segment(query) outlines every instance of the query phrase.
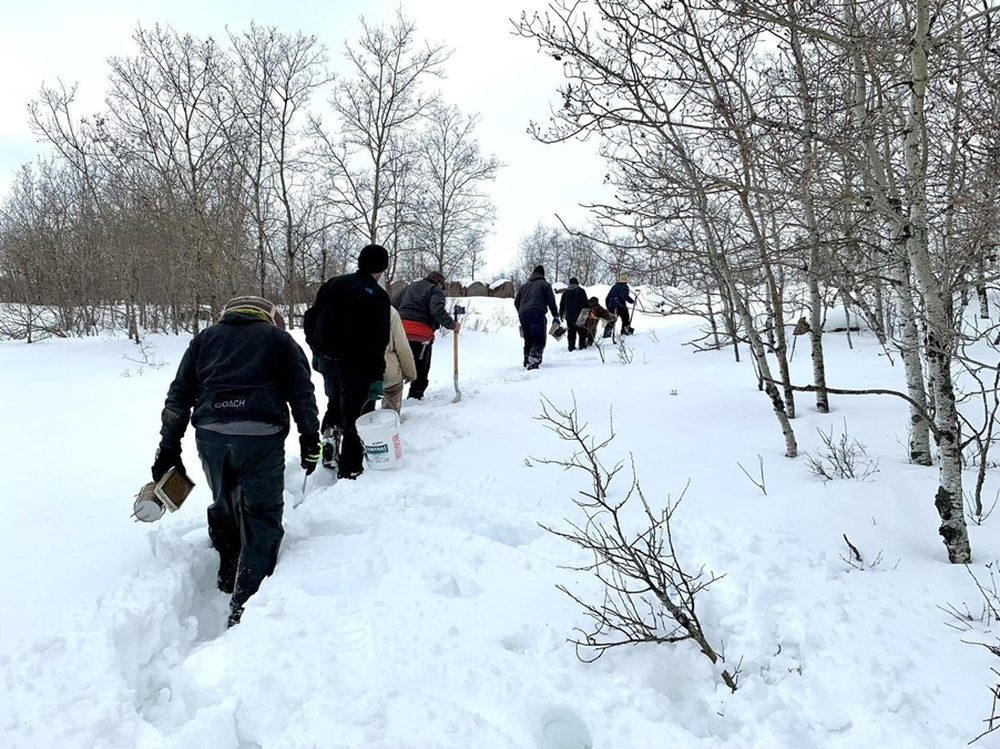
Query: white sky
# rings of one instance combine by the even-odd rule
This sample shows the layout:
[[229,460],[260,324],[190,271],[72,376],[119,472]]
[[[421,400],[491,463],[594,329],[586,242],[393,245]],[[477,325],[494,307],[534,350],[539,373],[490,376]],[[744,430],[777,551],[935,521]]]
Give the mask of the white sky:
[[[495,232],[487,241],[489,263],[494,269],[512,259],[519,239],[530,232],[539,220],[553,225],[556,212],[569,222],[582,222],[586,213],[577,205],[608,195],[602,185],[603,169],[593,144],[540,145],[524,133],[530,120],[546,121],[560,73],[558,63],[536,52],[534,43],[511,35],[509,19],[518,17],[522,9],[542,9],[543,0],[502,0],[474,5],[460,0],[408,0],[402,6],[404,13],[416,22],[418,38],[442,42],[455,50],[447,66],[448,79],[439,84],[447,99],[465,111],[483,116],[477,134],[483,154],[494,154],[507,165],[490,191],[498,211]],[[43,152],[28,127],[26,107],[43,83],[79,83],[78,99],[94,112],[101,108],[107,80],[107,57],[134,53],[131,35],[139,22],[147,27],[160,22],[194,35],[224,37],[226,26],[242,32],[252,22],[275,26],[285,33],[312,33],[328,46],[335,70],[345,40],[355,41],[360,33],[360,15],[373,24],[390,23],[399,4],[385,0],[292,3],[220,0],[208,4],[197,0],[98,0],[85,4],[63,0],[41,0],[4,8],[0,35],[0,157],[0,194],[6,194],[17,167]]]

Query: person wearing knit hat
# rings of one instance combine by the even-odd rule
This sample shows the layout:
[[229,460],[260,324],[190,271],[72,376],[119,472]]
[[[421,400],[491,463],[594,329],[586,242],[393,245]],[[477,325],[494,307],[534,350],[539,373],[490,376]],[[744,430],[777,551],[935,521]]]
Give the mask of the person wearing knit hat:
[[446,310],[445,277],[439,270],[431,270],[424,278],[411,283],[393,297],[392,304],[399,312],[416,367],[416,377],[410,384],[407,397],[418,400],[422,399],[428,386],[435,332],[442,327],[457,333],[461,326]]
[[356,429],[357,418],[374,409],[376,401],[384,396],[383,378],[385,367],[385,352],[390,340],[389,296],[378,282],[390,261],[385,247],[370,243],[359,252],[358,271],[329,279],[321,286],[313,304],[302,318],[306,340],[312,351],[314,367],[323,375],[328,404],[322,425],[324,466],[337,470],[338,478],[356,479],[364,471],[364,449]]
[[567,327],[568,350],[572,352],[576,349],[578,335],[581,349],[587,346],[586,331],[578,322],[581,313],[587,306],[587,291],[580,286],[577,278],[571,277],[567,288],[560,293],[559,312]]
[[214,500],[208,509],[208,530],[212,545],[219,555],[218,588],[231,595],[229,625],[239,623],[245,604],[275,567],[283,532],[284,444],[290,430],[289,407],[299,434],[301,467],[310,474],[320,459],[320,423],[309,364],[300,346],[278,325],[280,318],[273,303],[258,296],[241,296],[227,302],[217,323],[198,333],[189,343],[167,395],[161,418],[161,440],[150,473],[157,482],[171,469],[187,475],[181,458],[181,441],[190,420],[195,429],[197,450]]
[[628,305],[636,302],[631,295],[628,284],[628,277],[625,273],[618,276],[618,282],[612,286],[606,298],[606,306],[610,313],[616,316],[605,326],[603,337],[607,338],[613,336],[616,319],[621,319],[622,323],[621,335],[631,335],[634,331],[630,324],[631,322]]
[[546,311],[551,312],[554,322],[559,322],[559,312],[555,303],[554,292],[544,276],[544,267],[539,264],[535,268],[531,276],[518,290],[515,296],[514,305],[518,313],[523,337],[523,366],[530,370],[538,369],[542,361],[546,340]]
[[380,274],[388,268],[389,260],[388,252],[382,246],[375,244],[371,244],[364,247],[361,251],[358,258],[358,267],[360,272],[371,274]]

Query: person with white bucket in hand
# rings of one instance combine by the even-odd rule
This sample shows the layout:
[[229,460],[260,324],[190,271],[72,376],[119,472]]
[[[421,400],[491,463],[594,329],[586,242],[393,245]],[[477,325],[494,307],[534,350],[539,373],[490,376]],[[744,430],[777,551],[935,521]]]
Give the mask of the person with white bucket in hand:
[[210,541],[220,557],[218,589],[231,594],[229,627],[239,622],[247,601],[274,570],[283,533],[284,443],[290,429],[289,406],[300,436],[301,464],[308,474],[314,470],[320,458],[319,420],[309,363],[302,349],[286,331],[274,304],[257,296],[237,297],[226,303],[218,322],[196,335],[188,346],[167,395],[161,418],[161,441],[151,471],[156,482],[172,467],[185,474],[181,456],[181,440],[189,421],[196,429],[196,446],[214,499],[207,512]]
[[445,278],[441,272],[435,270],[430,272],[422,279],[412,282],[392,298],[392,305],[399,311],[416,366],[417,376],[410,385],[407,397],[418,400],[422,399],[428,386],[433,344],[436,330],[443,327],[457,333],[461,325],[446,311]]
[[364,450],[356,428],[357,417],[372,410],[376,401],[384,395],[385,352],[390,340],[390,299],[378,282],[388,265],[388,253],[381,245],[369,244],[358,255],[358,271],[330,279],[320,287],[314,303],[304,316],[303,323],[307,342],[314,353],[314,365],[323,376],[328,405],[323,420],[323,465],[331,469],[336,467],[338,478],[356,479],[364,471]]

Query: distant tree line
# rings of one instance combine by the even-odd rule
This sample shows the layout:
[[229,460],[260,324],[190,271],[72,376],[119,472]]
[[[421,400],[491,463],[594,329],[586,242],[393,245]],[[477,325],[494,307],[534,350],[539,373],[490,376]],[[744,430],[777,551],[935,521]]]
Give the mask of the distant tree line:
[[23,168],[0,208],[0,301],[8,303],[0,320],[0,336],[25,337],[42,324],[58,334],[82,334],[113,324],[138,339],[141,330],[195,330],[235,293],[257,292],[291,307],[309,300],[317,282],[352,267],[358,248],[371,241],[387,246],[392,258],[387,280],[414,278],[432,269],[471,277],[481,270],[483,241],[492,228],[494,209],[485,189],[503,164],[481,152],[475,133],[478,119],[445,102],[433,87],[451,54],[443,46],[417,41],[415,25],[400,12],[389,26],[363,25],[359,40],[344,45],[345,74],[331,75],[326,47],[315,37],[255,25],[220,42],[183,34],[169,27],[137,28],[133,56],[112,58],[104,109],[97,113],[78,113],[75,86],[43,87],[28,109],[35,134],[51,147],[51,156]]

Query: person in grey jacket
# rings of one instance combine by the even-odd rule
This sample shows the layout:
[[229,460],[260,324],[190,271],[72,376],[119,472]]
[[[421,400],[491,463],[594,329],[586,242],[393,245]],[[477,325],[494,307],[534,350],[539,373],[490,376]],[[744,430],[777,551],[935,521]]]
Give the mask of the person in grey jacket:
[[523,366],[530,370],[538,369],[542,361],[546,340],[546,311],[551,312],[554,322],[560,322],[553,289],[545,278],[545,271],[543,265],[537,265],[526,283],[520,287],[515,295],[514,306],[518,313],[524,342],[523,351]]
[[392,298],[392,304],[398,311],[415,361],[417,376],[410,385],[407,397],[418,400],[422,399],[428,386],[433,343],[436,329],[443,327],[457,333],[461,325],[447,312],[444,288],[445,278],[439,271],[431,271],[425,278],[412,282]]

